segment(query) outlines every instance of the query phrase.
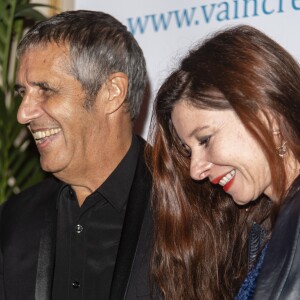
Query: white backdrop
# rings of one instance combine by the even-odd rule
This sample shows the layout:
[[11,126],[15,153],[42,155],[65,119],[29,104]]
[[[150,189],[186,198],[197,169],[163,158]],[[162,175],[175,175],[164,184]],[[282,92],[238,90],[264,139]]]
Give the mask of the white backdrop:
[[112,15],[128,27],[138,41],[145,54],[151,87],[151,94],[150,103],[144,107],[136,129],[146,139],[150,120],[152,101],[156,92],[163,80],[177,64],[182,55],[191,47],[197,43],[208,34],[216,30],[236,24],[249,24],[261,30],[277,41],[293,55],[296,59],[300,60],[300,37],[299,32],[300,26],[300,0],[172,0],[75,0],[75,9],[86,9],[103,11]]

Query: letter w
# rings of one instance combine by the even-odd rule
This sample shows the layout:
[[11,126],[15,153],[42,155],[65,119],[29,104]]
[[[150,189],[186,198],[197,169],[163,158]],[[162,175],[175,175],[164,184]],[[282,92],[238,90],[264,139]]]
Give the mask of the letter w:
[[176,21],[178,28],[180,28],[184,25],[186,24],[189,27],[191,24],[193,20],[196,7],[192,7],[191,10],[190,14],[187,13],[190,12],[186,9],[183,10],[180,17],[179,13],[180,11],[178,10],[172,12],[175,14]]
[[148,16],[151,17],[152,22],[155,33],[156,32],[160,29],[161,25],[163,29],[166,30],[168,29],[171,19],[173,11],[170,12],[169,11],[166,19],[165,14],[161,13],[160,16],[159,14],[157,19],[156,17],[157,15],[153,14]]
[[[143,20],[142,17],[132,18],[128,18],[127,20],[128,24],[128,28],[130,32],[134,35],[138,32],[140,32],[142,35],[145,31],[147,26],[149,16],[145,16]],[[133,24],[133,20],[135,19],[135,24]]]

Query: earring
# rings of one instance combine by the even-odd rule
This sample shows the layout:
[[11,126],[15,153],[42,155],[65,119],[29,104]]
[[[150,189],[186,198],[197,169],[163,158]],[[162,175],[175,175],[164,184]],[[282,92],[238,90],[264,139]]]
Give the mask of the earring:
[[[283,158],[287,151],[287,145],[286,147],[287,142],[285,141],[283,141],[282,145],[278,147],[276,147],[276,150],[278,154],[281,158]],[[276,128],[272,130],[273,135],[279,135],[281,134],[280,130]]]
[[287,151],[287,145],[286,147],[287,142],[285,141],[284,141],[281,146],[277,147],[276,150],[278,154],[281,158],[283,158]]

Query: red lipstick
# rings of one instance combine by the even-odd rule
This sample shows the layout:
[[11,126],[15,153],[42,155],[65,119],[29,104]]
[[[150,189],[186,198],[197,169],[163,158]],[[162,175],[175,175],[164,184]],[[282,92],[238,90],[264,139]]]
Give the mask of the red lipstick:
[[229,190],[233,183],[235,178],[235,175],[228,183],[223,186],[223,190],[226,192]]
[[211,183],[215,184],[219,184],[220,180],[228,173],[224,173],[224,174],[212,180]]

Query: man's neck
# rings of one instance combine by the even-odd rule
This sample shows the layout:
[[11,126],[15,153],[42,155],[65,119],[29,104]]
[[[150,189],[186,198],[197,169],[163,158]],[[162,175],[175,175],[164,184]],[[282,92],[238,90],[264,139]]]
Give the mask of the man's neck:
[[89,160],[82,162],[82,166],[81,170],[77,170],[69,173],[58,173],[53,175],[63,182],[71,185],[76,194],[78,201],[79,205],[81,206],[87,197],[90,195],[103,184],[103,183],[110,175],[118,165],[124,157],[129,149],[132,141],[132,134],[131,137],[126,140],[122,139],[122,141],[120,140],[111,147],[107,147],[106,151],[103,149],[105,146],[99,151],[99,155],[93,155],[93,160]]

